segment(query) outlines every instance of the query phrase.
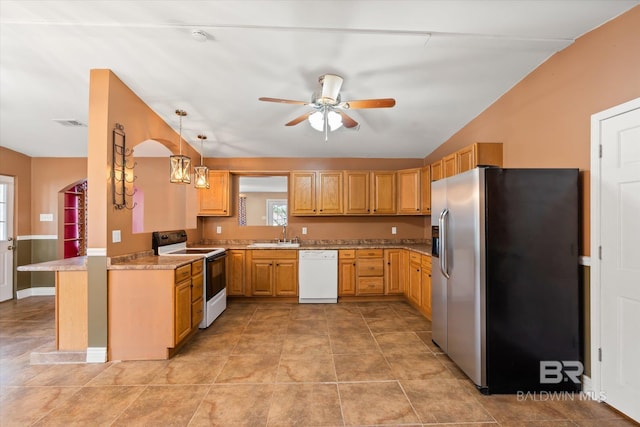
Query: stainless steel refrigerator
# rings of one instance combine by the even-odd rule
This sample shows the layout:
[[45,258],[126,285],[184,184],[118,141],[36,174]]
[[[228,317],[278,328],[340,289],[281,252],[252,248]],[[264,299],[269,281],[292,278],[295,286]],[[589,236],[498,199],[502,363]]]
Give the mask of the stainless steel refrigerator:
[[579,233],[579,189],[577,169],[509,169],[481,167],[432,183],[432,337],[434,342],[458,365],[483,393],[509,393],[541,391],[580,391],[580,385],[575,379],[581,366],[581,324],[578,239]]

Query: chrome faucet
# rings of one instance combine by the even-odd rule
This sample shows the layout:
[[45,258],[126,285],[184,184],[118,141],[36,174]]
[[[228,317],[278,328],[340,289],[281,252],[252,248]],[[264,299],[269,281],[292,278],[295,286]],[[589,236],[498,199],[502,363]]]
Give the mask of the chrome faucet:
[[287,226],[285,225],[283,225],[282,232],[282,242],[285,243],[287,242],[287,229],[286,231]]

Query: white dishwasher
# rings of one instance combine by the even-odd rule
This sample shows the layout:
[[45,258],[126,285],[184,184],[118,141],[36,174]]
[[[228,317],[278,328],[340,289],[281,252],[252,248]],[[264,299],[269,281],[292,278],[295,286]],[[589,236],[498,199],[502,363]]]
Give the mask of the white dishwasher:
[[299,250],[299,303],[337,303],[338,289],[338,250]]

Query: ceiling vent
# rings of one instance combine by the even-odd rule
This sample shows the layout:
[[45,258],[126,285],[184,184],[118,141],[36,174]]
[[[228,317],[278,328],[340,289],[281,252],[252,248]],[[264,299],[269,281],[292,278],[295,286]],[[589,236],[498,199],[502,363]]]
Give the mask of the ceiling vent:
[[86,127],[87,125],[77,120],[73,119],[53,119],[53,121],[58,123],[63,126],[68,127]]

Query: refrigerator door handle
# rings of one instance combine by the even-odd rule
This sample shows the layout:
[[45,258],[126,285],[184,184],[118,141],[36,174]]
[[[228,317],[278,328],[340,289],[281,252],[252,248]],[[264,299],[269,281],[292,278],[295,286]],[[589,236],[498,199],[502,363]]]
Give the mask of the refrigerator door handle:
[[440,269],[443,275],[448,279],[450,278],[448,271],[448,249],[447,245],[448,235],[448,231],[446,227],[446,219],[449,214],[449,210],[445,208],[440,214],[439,218],[440,242]]

